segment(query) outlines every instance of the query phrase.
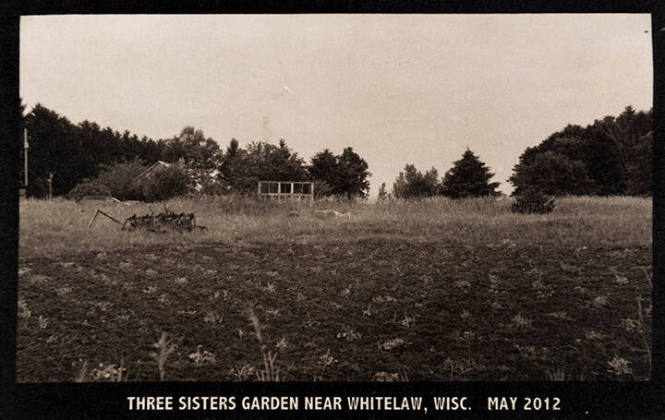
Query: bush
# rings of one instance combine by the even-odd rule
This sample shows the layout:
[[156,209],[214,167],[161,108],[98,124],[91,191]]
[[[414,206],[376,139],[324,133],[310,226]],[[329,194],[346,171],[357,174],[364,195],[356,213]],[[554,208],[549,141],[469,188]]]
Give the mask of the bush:
[[520,213],[541,213],[539,214],[549,213],[555,208],[555,201],[539,191],[535,190],[529,190],[516,197],[516,201],[512,205],[512,211]]
[[420,199],[437,195],[440,191],[440,186],[438,180],[438,171],[433,166],[430,170],[423,173],[416,169],[415,165],[411,164],[407,164],[402,172],[401,170],[393,185],[393,195],[395,198],[408,199]]
[[333,195],[333,187],[325,181],[321,180],[314,180],[314,198],[318,199],[326,197]]
[[221,182],[219,181],[212,181],[201,185],[200,189],[197,190],[198,195],[223,195],[229,193],[229,187]]
[[72,198],[78,201],[87,196],[110,196],[111,192],[107,186],[99,182],[92,180],[84,180],[84,181],[75,186],[67,195],[67,198]]
[[189,193],[191,190],[192,178],[182,169],[174,165],[155,172],[154,176],[142,182],[141,187],[145,201],[162,201]]
[[133,182],[136,176],[143,172],[147,168],[141,160],[136,159],[132,161],[112,164],[104,167],[102,171],[96,179],[96,181],[107,186],[110,191],[112,196],[121,200],[139,200],[143,199],[143,194],[141,188]]

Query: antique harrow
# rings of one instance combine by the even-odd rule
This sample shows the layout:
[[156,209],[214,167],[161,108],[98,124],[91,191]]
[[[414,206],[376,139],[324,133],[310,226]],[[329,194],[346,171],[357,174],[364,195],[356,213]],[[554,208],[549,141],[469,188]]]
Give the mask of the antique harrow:
[[97,216],[100,214],[110,219],[116,223],[122,225],[122,230],[131,231],[137,230],[142,231],[160,233],[165,233],[171,231],[186,232],[190,232],[196,229],[207,230],[205,226],[196,225],[196,218],[194,213],[174,213],[167,210],[163,213],[155,214],[154,213],[141,216],[133,215],[125,220],[123,223],[98,208],[88,226],[89,230],[91,228]]

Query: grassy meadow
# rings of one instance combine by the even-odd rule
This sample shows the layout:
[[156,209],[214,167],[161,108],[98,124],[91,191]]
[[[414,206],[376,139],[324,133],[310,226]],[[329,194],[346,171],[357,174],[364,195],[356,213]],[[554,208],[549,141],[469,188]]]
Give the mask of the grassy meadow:
[[[511,200],[450,200],[441,198],[416,202],[274,202],[235,197],[204,197],[165,202],[171,212],[193,212],[205,231],[161,234],[121,231],[119,225],[100,215],[90,230],[88,225],[97,208],[122,221],[131,216],[163,211],[165,204],[125,204],[99,201],[25,200],[20,208],[17,380],[21,382],[136,380],[217,381],[317,381],[612,380],[646,380],[650,377],[652,200],[623,197],[576,197],[558,199],[556,209],[548,215],[521,215],[510,212]],[[327,217],[315,212],[322,208],[351,213],[350,217]]]

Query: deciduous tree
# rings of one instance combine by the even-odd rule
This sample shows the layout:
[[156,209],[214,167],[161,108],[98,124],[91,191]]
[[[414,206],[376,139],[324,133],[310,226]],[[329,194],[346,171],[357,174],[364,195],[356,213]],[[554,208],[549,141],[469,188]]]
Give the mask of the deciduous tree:
[[401,198],[405,199],[430,197],[436,195],[439,191],[440,187],[439,182],[438,171],[433,167],[424,174],[417,170],[413,164],[407,164],[402,173],[401,171],[393,184],[393,195],[397,198]]
[[326,192],[320,194],[344,196],[348,199],[356,197],[365,197],[369,191],[369,183],[367,179],[370,175],[367,162],[356,153],[351,147],[346,147],[340,155],[334,155],[330,150],[326,149],[322,152],[317,153],[312,159],[308,170],[312,178],[316,181],[321,182],[325,182],[329,187]]
[[517,187],[514,195],[521,195],[523,191],[536,190],[545,194],[554,195],[573,194],[571,195],[591,194],[596,191],[596,185],[590,177],[583,162],[578,160],[573,160],[562,154],[550,151],[537,154],[527,163],[521,163],[516,166],[514,175],[509,180]]

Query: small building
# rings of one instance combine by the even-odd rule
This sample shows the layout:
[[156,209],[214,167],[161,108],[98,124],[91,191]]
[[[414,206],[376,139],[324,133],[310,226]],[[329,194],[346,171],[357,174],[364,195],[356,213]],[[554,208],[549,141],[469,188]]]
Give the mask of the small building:
[[279,200],[283,198],[288,199],[308,199],[313,201],[314,197],[314,183],[310,181],[305,182],[301,181],[258,181],[258,197],[268,199],[273,198]]

